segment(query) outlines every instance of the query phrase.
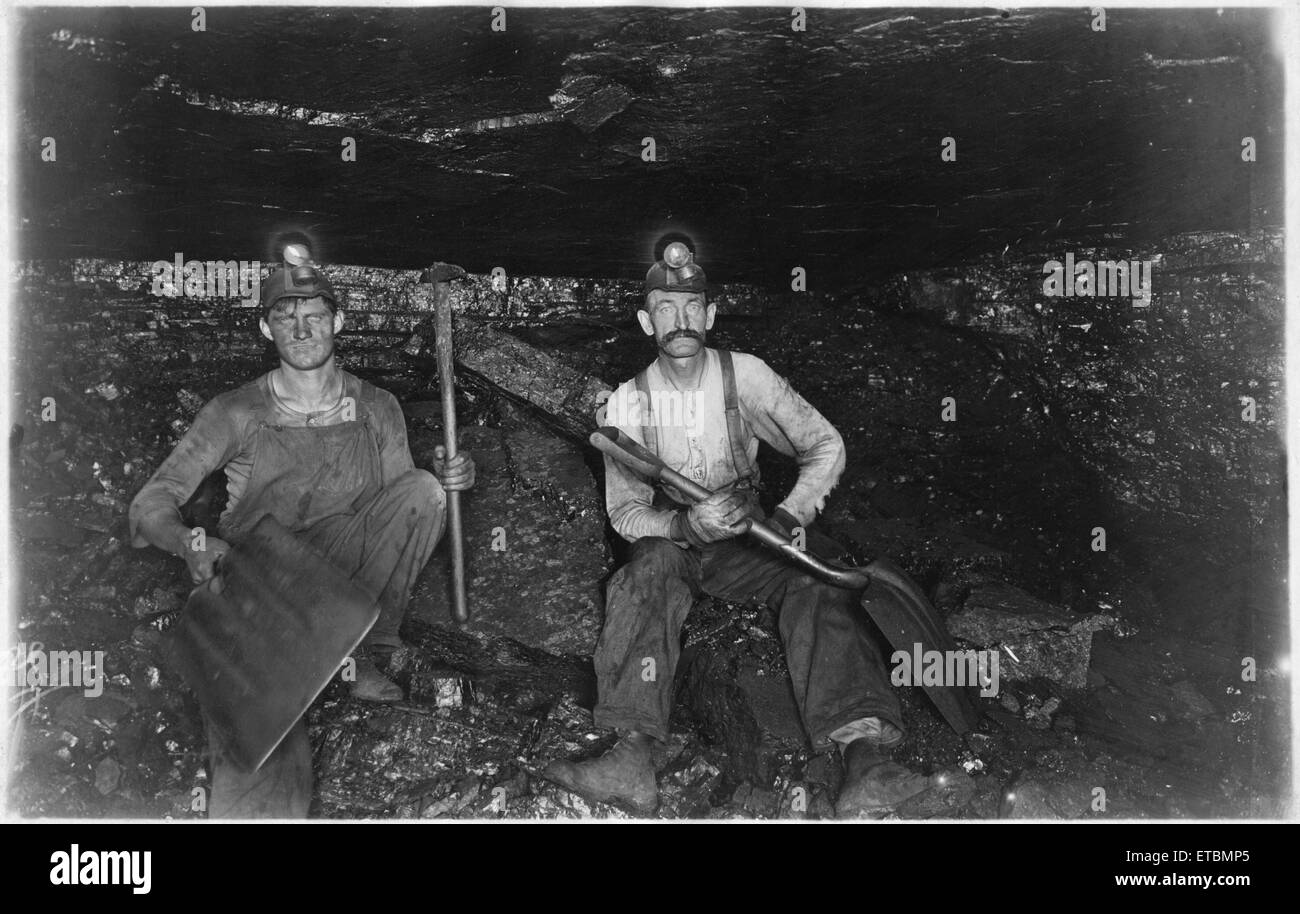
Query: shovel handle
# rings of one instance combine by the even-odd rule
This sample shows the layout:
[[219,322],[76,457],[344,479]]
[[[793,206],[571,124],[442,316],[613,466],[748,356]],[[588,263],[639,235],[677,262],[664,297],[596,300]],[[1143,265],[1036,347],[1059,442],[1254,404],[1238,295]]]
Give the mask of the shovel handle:
[[[607,456],[651,478],[672,486],[697,503],[711,497],[714,493],[670,468],[658,457],[617,428],[605,426],[598,429],[590,435],[589,442]],[[830,564],[794,546],[791,539],[762,520],[746,519],[749,535],[780,554],[789,561],[820,580],[844,589],[863,590],[870,584],[870,577],[861,569],[845,568]]]

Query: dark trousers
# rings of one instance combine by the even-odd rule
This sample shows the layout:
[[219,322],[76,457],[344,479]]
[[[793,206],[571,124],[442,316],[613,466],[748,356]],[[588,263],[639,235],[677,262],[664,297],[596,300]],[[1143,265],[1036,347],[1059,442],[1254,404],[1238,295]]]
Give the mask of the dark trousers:
[[664,538],[649,537],[634,542],[629,562],[612,576],[607,591],[606,619],[594,656],[600,698],[593,712],[597,725],[646,733],[661,740],[667,738],[674,676],[680,655],[682,626],[698,595],[703,594],[737,602],[763,602],[775,609],[795,696],[807,734],[817,750],[831,746],[830,733],[855,720],[877,716],[902,729],[901,713],[883,659],[865,629],[858,593],[826,585],[744,538],[738,538],[687,550]]
[[313,786],[311,749],[305,722],[300,719],[258,770],[251,773],[242,768],[230,757],[219,735],[205,713],[204,717],[211,768],[211,794],[208,810],[208,818],[257,819],[262,818],[305,819],[309,808]]
[[427,563],[445,529],[446,495],[436,478],[429,471],[415,469],[394,480],[354,514],[326,518],[299,535],[353,578],[361,587],[376,596],[381,612],[364,643],[368,645],[398,646],[398,634],[415,580]]
[[[445,526],[445,493],[432,473],[413,469],[379,492],[355,514],[327,518],[300,535],[374,596],[380,605],[380,616],[364,642],[369,645],[394,645],[414,581],[434,550]],[[233,762],[211,726],[207,726],[212,772],[212,794],[209,806],[209,818],[305,818],[312,793],[311,751],[305,724],[301,719],[259,769],[250,773]]]

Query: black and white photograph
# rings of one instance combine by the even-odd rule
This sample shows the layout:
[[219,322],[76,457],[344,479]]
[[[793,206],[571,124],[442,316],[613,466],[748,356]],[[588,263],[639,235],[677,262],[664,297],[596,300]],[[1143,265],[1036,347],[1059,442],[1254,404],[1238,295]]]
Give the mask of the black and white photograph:
[[[8,822],[372,821],[794,824],[1279,822],[1295,819],[1287,423],[1287,98],[1297,10],[1288,6],[630,5],[14,5],[5,10],[7,540],[3,810]],[[1235,843],[1210,852],[1135,843],[1115,879],[1208,867],[1232,881]],[[108,879],[106,865],[75,846],[50,864],[53,885]]]

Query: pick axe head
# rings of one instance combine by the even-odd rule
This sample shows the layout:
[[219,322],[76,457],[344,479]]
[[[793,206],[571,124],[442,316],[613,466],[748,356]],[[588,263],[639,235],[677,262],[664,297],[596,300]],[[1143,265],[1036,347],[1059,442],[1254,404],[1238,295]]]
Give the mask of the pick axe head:
[[443,283],[464,278],[468,275],[463,268],[457,265],[440,262],[436,262],[424,270],[419,279],[420,283]]

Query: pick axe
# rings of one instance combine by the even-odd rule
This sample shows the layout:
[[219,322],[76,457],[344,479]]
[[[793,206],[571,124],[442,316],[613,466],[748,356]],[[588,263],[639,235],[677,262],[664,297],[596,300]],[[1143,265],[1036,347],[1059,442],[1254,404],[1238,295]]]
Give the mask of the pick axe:
[[[437,262],[423,272],[418,281],[434,284],[435,298],[434,318],[436,359],[438,366],[442,405],[446,459],[450,460],[457,455],[457,429],[455,403],[452,324],[449,282],[466,277],[466,271],[459,266]],[[464,549],[459,491],[447,492],[448,528],[451,548],[453,593],[452,616],[457,623],[464,624],[470,620],[466,597]]]

